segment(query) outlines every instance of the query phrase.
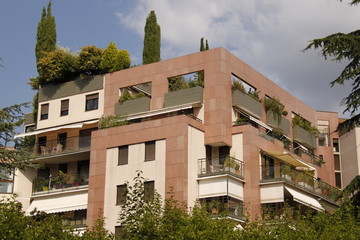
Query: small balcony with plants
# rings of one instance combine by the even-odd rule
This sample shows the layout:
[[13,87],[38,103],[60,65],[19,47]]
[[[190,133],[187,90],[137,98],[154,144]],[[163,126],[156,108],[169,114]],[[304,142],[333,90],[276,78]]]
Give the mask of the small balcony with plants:
[[42,177],[38,177],[34,178],[33,183],[33,195],[40,195],[52,193],[68,191],[87,188],[88,186],[89,176],[88,174],[72,173],[64,173],[60,170],[57,175],[51,175],[47,178]]
[[311,123],[302,117],[298,115],[297,115],[293,118],[292,122],[293,128],[292,127],[294,141],[298,142],[304,145],[309,148],[314,149],[318,148],[317,147],[317,143],[316,139],[319,133],[320,133],[318,129],[316,127],[311,125]]
[[285,109],[284,111],[284,106],[280,101],[280,100],[275,97],[269,98],[271,97],[265,96],[264,101],[265,110],[266,114],[266,123],[270,126],[286,134],[290,134],[290,121],[285,117],[289,114],[288,113]]
[[226,156],[222,157],[215,157],[198,159],[198,177],[204,177],[209,176],[220,175],[229,174],[238,178],[242,179],[244,178],[243,173],[243,162],[231,156]]
[[140,84],[133,86],[120,89],[121,95],[119,99],[118,103],[115,104],[115,114],[123,116],[150,111],[151,91],[151,83],[143,83],[145,84]]
[[212,197],[199,199],[200,203],[214,218],[221,217],[229,217],[233,218],[237,220],[244,220],[244,205],[242,201],[228,195],[223,195],[225,196]]
[[169,78],[168,81],[168,92],[164,96],[164,108],[166,108],[188,104],[199,104],[203,103],[203,98],[204,76],[204,71],[198,71],[200,72],[191,73]]
[[263,165],[261,167],[261,182],[264,183],[282,181],[294,187],[301,189],[319,197],[326,199],[334,203],[337,202],[341,194],[341,190],[328,184],[324,182],[320,179],[314,177],[313,171],[299,170],[294,166],[283,162],[277,164]]
[[261,101],[259,96],[259,92],[257,92],[255,88],[242,81],[242,80],[233,75],[232,84],[232,104],[233,106],[238,108],[259,119],[261,119],[262,115],[262,106]]

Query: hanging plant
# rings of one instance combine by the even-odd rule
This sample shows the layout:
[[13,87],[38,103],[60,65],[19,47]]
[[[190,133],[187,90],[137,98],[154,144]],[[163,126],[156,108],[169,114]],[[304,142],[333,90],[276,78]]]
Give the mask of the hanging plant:
[[278,98],[274,97],[272,98],[265,98],[264,101],[265,111],[268,112],[270,111],[277,116],[279,125],[281,122],[282,115],[286,115],[285,116],[289,113],[288,112],[284,110],[284,106],[280,101]]

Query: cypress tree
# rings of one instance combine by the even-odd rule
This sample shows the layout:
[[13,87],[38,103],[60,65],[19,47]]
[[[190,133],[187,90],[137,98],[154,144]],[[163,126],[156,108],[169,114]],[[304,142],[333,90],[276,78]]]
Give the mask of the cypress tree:
[[204,47],[204,38],[202,37],[200,41],[200,51],[204,51],[205,50]]
[[209,47],[208,40],[206,40],[206,45],[205,50],[209,50]]
[[144,38],[143,59],[143,64],[147,64],[160,61],[160,46],[161,36],[160,27],[157,23],[157,21],[156,16],[154,11],[151,11],[148,17],[147,17],[145,26],[144,31],[145,33]]
[[55,19],[51,14],[51,1],[50,1],[46,11],[45,7],[43,8],[40,22],[38,23],[37,32],[37,40],[35,48],[36,62],[40,62],[38,61],[43,57],[45,52],[50,52],[55,50],[56,46],[56,28]]

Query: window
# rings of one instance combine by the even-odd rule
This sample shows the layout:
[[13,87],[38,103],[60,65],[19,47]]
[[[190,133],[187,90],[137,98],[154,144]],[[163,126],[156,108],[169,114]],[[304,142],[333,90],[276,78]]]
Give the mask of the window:
[[98,93],[94,94],[88,95],[86,97],[86,111],[89,111],[98,109]]
[[122,239],[122,226],[115,226],[115,239]]
[[14,180],[12,171],[11,173],[10,173],[6,171],[0,169],[0,193],[12,193],[13,191],[13,182]]
[[65,116],[69,114],[69,101],[68,99],[66,100],[62,100],[61,103],[61,107],[60,116]]
[[118,165],[123,165],[128,164],[128,145],[124,146],[121,146],[117,149],[119,149],[118,161]]
[[117,185],[117,190],[116,205],[122,205],[126,203],[127,186],[124,184],[122,185]]
[[59,134],[58,135],[58,143],[56,147],[56,151],[59,152],[61,152],[65,150],[66,149],[67,137],[67,133],[61,133]]
[[341,170],[340,163],[340,158],[338,154],[335,154],[334,157],[334,166],[335,170],[340,171]]
[[38,140],[38,153],[43,154],[41,155],[46,155],[47,153],[46,145],[47,139],[47,137],[45,136],[41,137],[39,137]]
[[341,188],[341,184],[342,186],[341,181],[341,173],[339,172],[335,172],[335,181],[336,187]]
[[62,173],[67,173],[68,171],[68,164],[66,163],[62,163],[64,164],[59,164],[59,171],[64,172]]
[[41,111],[40,120],[44,120],[48,119],[49,105],[50,104],[42,104],[41,107]]
[[155,141],[148,141],[150,142],[145,142],[145,161],[150,161],[155,160]]
[[154,198],[155,189],[154,185],[154,181],[147,181],[145,182],[144,183],[144,200],[146,201],[150,200]]
[[333,139],[333,151],[335,152],[339,152],[339,144],[338,139]]

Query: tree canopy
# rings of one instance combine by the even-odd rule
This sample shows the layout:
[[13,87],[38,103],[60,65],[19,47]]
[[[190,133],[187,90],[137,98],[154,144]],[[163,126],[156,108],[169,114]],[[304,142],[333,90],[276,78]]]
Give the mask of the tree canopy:
[[30,150],[23,146],[22,142],[17,141],[15,144],[15,148],[11,147],[11,148],[8,147],[10,143],[14,144],[13,139],[16,129],[22,126],[24,120],[22,112],[22,109],[28,105],[26,104],[20,104],[7,107],[0,109],[0,170],[11,173],[15,168],[21,169],[25,169],[30,167],[34,167],[38,166],[30,161],[34,158]]
[[143,59],[143,64],[147,64],[156,62],[160,61],[161,57],[160,56],[161,34],[160,26],[158,25],[156,15],[154,11],[151,11],[148,17],[147,17],[145,26],[144,31],[145,33],[144,38]]
[[[338,61],[345,60],[349,62],[338,77],[330,83],[332,87],[337,84],[343,85],[347,81],[352,81],[352,89],[350,94],[342,100],[341,104],[345,106],[344,113],[348,111],[351,115],[351,118],[338,125],[338,130],[344,130],[349,131],[360,124],[360,114],[358,110],[360,106],[360,30],[356,30],[349,33],[338,33],[332,34],[323,38],[312,40],[308,46],[303,50],[305,51],[313,48],[316,49],[320,49],[321,54],[325,59],[332,58]],[[352,0],[349,5],[357,5],[360,1],[360,0]]]
[[43,57],[46,52],[50,52],[55,50],[56,44],[56,25],[54,16],[52,16],[51,11],[51,0],[48,4],[47,9],[43,8],[40,22],[38,23],[37,32],[37,40],[35,48],[36,62],[37,62]]

